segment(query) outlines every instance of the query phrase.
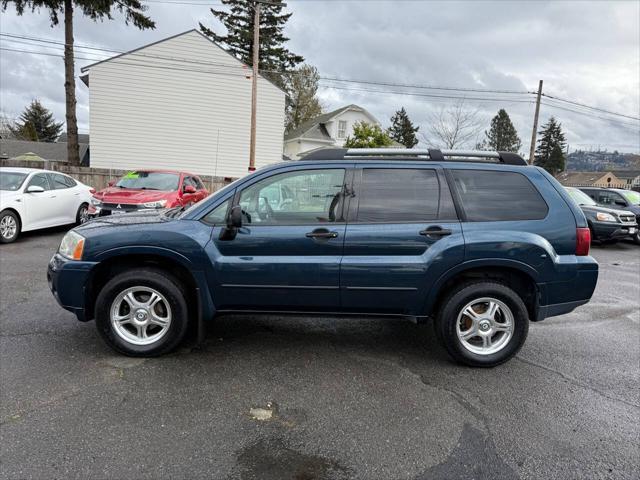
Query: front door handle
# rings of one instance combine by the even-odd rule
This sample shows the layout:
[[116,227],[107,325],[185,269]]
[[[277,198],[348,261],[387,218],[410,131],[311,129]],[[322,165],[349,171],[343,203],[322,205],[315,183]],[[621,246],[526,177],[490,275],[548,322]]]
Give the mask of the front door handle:
[[319,228],[305,234],[306,238],[314,238],[327,239],[334,238],[338,237],[338,232],[329,230],[325,228]]
[[441,237],[451,235],[452,231],[449,229],[444,229],[438,226],[433,226],[419,232],[419,234],[424,236],[431,237]]

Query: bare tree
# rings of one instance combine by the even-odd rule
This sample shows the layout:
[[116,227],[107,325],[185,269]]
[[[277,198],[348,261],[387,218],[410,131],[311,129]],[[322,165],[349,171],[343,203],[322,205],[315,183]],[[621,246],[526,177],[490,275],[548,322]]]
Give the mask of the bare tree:
[[437,112],[433,112],[428,118],[429,124],[426,130],[428,132],[421,134],[423,141],[430,146],[448,149],[462,148],[474,143],[482,129],[477,109],[470,109],[465,106],[464,99],[448,107],[441,107]]

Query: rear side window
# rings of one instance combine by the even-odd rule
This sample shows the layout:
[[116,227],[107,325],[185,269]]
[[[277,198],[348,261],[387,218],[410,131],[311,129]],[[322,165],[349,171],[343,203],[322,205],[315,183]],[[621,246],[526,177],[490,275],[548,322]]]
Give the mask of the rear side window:
[[416,222],[433,220],[438,217],[439,197],[439,183],[435,170],[429,169],[364,169],[362,173],[362,180],[359,195],[359,206],[357,216],[357,222]]
[[548,212],[547,204],[526,176],[515,172],[486,171],[474,170],[452,170],[455,186],[461,200],[468,221],[498,221],[521,220],[536,220],[545,218]]
[[52,181],[54,189],[63,189],[75,187],[76,183],[72,178],[59,174],[50,174]]

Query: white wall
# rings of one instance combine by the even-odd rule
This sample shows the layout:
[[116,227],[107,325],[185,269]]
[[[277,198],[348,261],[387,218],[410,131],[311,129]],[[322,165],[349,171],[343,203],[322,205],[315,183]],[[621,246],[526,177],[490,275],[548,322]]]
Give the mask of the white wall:
[[[353,126],[358,122],[363,121],[369,123],[374,123],[378,124],[378,122],[371,119],[371,117],[363,112],[352,110],[348,110],[333,118],[332,121],[326,125],[330,135],[335,139],[335,147],[342,147],[346,141],[346,137],[353,134]],[[346,136],[342,139],[338,139],[338,129],[339,121],[347,121]]]
[[[238,177],[246,175],[249,160],[251,80],[244,77],[251,71],[195,30],[90,68],[90,111],[91,163],[93,167],[123,169],[149,168],[180,169],[203,175]],[[256,167],[282,162],[285,94],[266,80],[259,78]]]

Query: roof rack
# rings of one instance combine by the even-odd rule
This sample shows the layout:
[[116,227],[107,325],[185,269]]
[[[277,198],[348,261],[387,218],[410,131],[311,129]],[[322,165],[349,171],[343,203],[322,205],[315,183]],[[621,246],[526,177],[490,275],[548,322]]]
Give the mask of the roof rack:
[[460,161],[471,161],[492,160],[498,163],[513,165],[526,166],[527,162],[518,154],[510,152],[463,150],[415,149],[387,148],[355,148],[350,149],[338,148],[316,150],[301,158],[301,160],[322,160],[377,159],[374,157],[387,157],[391,159],[405,160],[409,157],[415,157],[420,160],[431,161],[445,161],[449,160]]

